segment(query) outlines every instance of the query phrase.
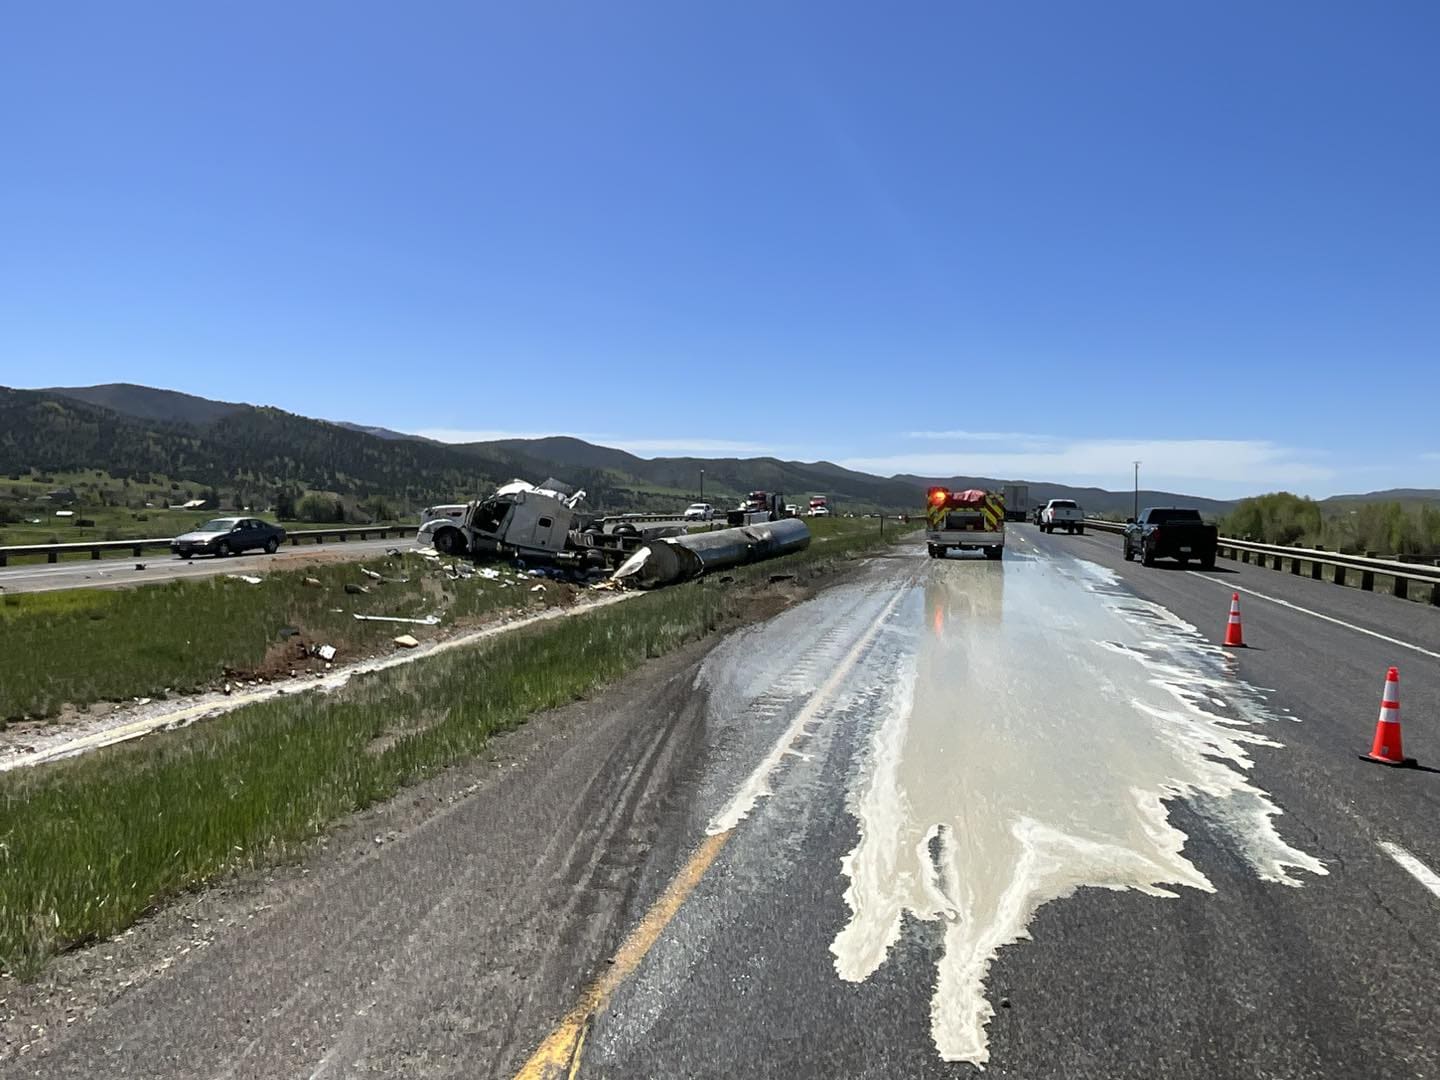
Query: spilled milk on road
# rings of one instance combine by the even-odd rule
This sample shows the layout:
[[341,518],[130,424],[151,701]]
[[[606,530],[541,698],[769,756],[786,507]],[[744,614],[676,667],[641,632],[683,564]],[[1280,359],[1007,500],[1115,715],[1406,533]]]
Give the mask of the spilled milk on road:
[[842,979],[862,982],[880,967],[900,934],[904,914],[944,923],[943,948],[931,1005],[932,1036],[943,1059],[983,1064],[988,1058],[986,1026],[993,1014],[983,983],[998,948],[1027,936],[1026,927],[1039,907],[1088,886],[1172,896],[1175,885],[1213,892],[1213,885],[1181,852],[1187,837],[1171,824],[1165,800],[1185,796],[1263,880],[1298,886],[1293,869],[1325,874],[1321,862],[1281,840],[1273,820],[1280,810],[1249,778],[1249,745],[1279,746],[1260,729],[1274,722],[1257,691],[1232,676],[1227,656],[1164,608],[1133,597],[1107,569],[1074,560],[1016,559],[1000,563],[956,559],[932,563],[897,618],[909,618],[913,639],[848,796],[861,838],[843,865],[850,916],[831,946]]

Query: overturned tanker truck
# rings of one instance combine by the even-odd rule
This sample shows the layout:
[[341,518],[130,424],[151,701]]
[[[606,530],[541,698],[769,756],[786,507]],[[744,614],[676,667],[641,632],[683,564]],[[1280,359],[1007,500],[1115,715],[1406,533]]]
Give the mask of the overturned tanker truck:
[[656,539],[646,542],[617,569],[613,577],[621,583],[647,589],[679,583],[713,571],[739,566],[802,550],[810,543],[810,531],[802,520],[791,518],[710,532]]
[[804,523],[794,519],[689,535],[682,519],[669,522],[657,515],[638,522],[632,514],[616,519],[584,515],[577,508],[586,496],[551,478],[539,486],[518,480],[502,486],[487,498],[471,502],[457,515],[435,517],[422,523],[415,541],[445,555],[485,559],[510,558],[533,564],[559,568],[578,580],[587,580],[621,566],[614,576],[622,583],[650,588],[685,580],[711,569],[734,566],[805,548],[810,534]]

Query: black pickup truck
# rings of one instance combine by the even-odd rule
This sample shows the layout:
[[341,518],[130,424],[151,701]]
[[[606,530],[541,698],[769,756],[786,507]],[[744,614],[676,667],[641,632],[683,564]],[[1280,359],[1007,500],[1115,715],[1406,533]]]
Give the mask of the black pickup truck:
[[1194,559],[1207,569],[1214,568],[1218,534],[1217,526],[1205,524],[1199,512],[1193,509],[1152,507],[1144,509],[1138,520],[1128,519],[1123,536],[1124,557],[1128,562],[1138,555],[1144,565],[1151,566],[1160,558],[1175,559],[1183,566]]

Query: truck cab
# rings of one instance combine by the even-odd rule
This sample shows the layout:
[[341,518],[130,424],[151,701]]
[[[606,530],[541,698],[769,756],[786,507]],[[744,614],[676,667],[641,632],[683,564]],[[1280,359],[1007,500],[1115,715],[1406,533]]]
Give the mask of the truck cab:
[[950,550],[982,550],[988,559],[1002,559],[1005,540],[1005,503],[999,494],[976,489],[954,492],[942,487],[935,487],[928,490],[926,514],[927,524],[926,537],[928,554],[933,558],[944,558]]
[[449,555],[529,555],[553,557],[566,551],[569,546],[569,535],[576,519],[575,506],[583,497],[583,492],[571,496],[563,491],[537,487],[522,481],[515,481],[502,487],[489,497],[469,503],[461,518],[440,517],[424,523],[417,534],[417,544],[432,544],[439,553]]
[[1042,532],[1052,533],[1059,527],[1071,534],[1084,532],[1084,512],[1074,500],[1066,499],[1050,499],[1042,510],[1039,519],[1039,524]]

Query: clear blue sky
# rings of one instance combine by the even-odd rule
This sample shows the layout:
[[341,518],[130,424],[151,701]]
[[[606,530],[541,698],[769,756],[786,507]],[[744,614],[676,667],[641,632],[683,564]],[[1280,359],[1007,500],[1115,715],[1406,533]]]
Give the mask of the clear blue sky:
[[836,460],[877,471],[963,472],[1127,486],[1135,456],[1146,482],[1216,496],[1280,487],[1314,493],[1440,483],[1440,5],[1433,3],[672,3],[10,4],[1,41],[0,383],[23,386],[128,380],[414,431],[583,434],[648,453],[727,449]]

